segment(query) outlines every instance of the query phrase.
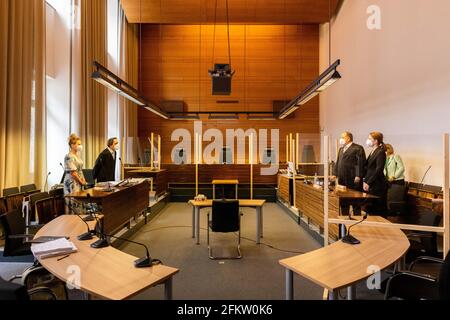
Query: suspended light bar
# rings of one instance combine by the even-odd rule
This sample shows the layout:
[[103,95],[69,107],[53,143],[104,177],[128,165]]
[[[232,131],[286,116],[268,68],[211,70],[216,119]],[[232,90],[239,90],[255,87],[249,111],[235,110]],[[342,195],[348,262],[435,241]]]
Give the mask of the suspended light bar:
[[200,120],[200,117],[198,113],[190,114],[191,113],[187,113],[185,114],[176,114],[178,115],[171,114],[170,116],[170,120]]
[[250,120],[276,120],[276,117],[274,113],[270,112],[268,112],[268,113],[264,115],[265,114],[254,114],[248,113],[247,115],[247,119]]
[[337,68],[340,64],[340,60],[338,60],[333,64],[326,70],[316,79],[310,84],[296,97],[292,100],[281,110],[280,114],[279,119],[283,119],[298,109],[300,106],[305,104],[319,94],[325,90],[342,77],[337,70]]
[[219,114],[210,113],[209,117],[207,118],[210,120],[239,120],[239,115],[238,113],[230,114],[219,113]]
[[110,71],[102,65],[96,61],[94,61],[93,64],[96,69],[92,74],[92,78],[96,81],[119,94],[127,99],[165,119],[169,119],[168,114],[153,104],[147,101],[142,97],[140,96],[138,91],[133,87]]

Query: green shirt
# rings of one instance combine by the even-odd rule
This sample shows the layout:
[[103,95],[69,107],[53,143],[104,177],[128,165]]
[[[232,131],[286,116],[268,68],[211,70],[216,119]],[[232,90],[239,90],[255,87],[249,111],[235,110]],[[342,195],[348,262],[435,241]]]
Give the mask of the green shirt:
[[405,178],[404,175],[405,170],[403,162],[400,156],[398,155],[390,155],[386,160],[386,162],[384,172],[387,179],[389,179],[392,177],[396,180],[401,180]]

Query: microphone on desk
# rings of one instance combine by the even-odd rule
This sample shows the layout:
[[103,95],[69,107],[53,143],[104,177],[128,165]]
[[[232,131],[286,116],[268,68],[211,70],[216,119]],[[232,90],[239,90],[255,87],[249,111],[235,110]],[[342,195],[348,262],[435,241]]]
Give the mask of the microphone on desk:
[[88,224],[80,215],[76,214],[76,216],[77,216],[86,224],[87,228],[88,231],[78,236],[77,235],[77,239],[81,241],[93,239],[92,234],[94,231],[90,229],[90,228]]
[[44,190],[43,191],[45,192],[47,188],[48,182],[48,178],[51,173],[52,172],[48,172],[46,176],[46,178],[44,186]]
[[146,256],[135,260],[133,265],[137,268],[151,267],[154,263],[160,263],[162,262],[158,259],[153,259],[150,257],[148,248],[145,244],[127,239],[111,235],[107,236],[110,237],[124,241],[136,244],[144,247],[146,251]]
[[[101,224],[96,215],[95,214],[93,215],[97,223],[98,231],[98,235],[99,239],[91,244],[90,246],[93,248],[99,248],[108,247],[109,245],[108,241],[104,232]],[[86,195],[90,205],[92,208],[91,196],[88,192],[87,195]]]
[[425,178],[432,166],[430,165],[424,174],[419,185],[417,189],[417,195],[419,192],[419,188],[424,186],[423,182]]
[[63,163],[59,163],[60,167],[61,166],[63,170],[63,175],[61,179],[60,184],[64,183],[65,173],[65,169],[63,165],[61,164]]
[[366,219],[367,219],[368,214],[366,213],[362,218],[361,220],[353,224],[348,228],[347,233],[342,239],[343,242],[348,244],[355,245],[360,243],[360,240],[359,240],[351,235],[350,233],[350,229],[355,226],[361,223]]

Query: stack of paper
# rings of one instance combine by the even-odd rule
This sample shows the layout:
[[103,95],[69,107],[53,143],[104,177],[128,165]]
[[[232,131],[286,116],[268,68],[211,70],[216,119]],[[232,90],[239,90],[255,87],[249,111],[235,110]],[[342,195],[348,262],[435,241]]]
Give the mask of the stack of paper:
[[65,238],[61,238],[43,243],[37,244],[32,245],[31,250],[33,254],[36,258],[41,259],[68,254],[77,251],[77,249],[73,243]]

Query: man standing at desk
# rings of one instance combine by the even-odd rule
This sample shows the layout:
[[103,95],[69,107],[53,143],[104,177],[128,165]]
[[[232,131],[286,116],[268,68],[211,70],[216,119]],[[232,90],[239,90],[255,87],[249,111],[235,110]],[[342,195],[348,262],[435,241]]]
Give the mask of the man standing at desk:
[[98,182],[115,181],[115,171],[116,167],[117,151],[119,146],[118,139],[114,137],[109,139],[107,143],[107,148],[101,152],[96,161],[93,170],[93,176]]
[[[362,191],[362,179],[364,176],[364,167],[366,159],[365,152],[363,147],[353,142],[353,137],[352,133],[346,131],[341,134],[340,143],[341,147],[339,150],[336,163],[333,169],[334,178],[338,177],[338,183],[350,189]],[[348,204],[341,205],[342,214],[347,215],[349,214],[349,209],[350,203]],[[359,206],[353,208],[354,214],[360,214],[361,209]]]

